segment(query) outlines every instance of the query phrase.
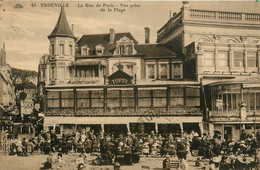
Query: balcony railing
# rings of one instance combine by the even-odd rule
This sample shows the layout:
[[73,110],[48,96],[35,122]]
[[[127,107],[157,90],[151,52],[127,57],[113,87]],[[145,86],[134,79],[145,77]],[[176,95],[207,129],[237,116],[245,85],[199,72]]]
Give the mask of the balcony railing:
[[178,22],[190,21],[194,20],[195,21],[209,21],[217,23],[222,23],[220,22],[236,24],[238,23],[251,25],[252,24],[260,24],[260,14],[254,13],[248,13],[228,12],[215,11],[199,10],[195,9],[185,8],[176,15],[169,20],[157,33],[157,41],[159,42],[171,34],[175,32],[178,28],[176,25],[178,25]]
[[[210,111],[209,113],[209,117],[212,118],[240,118],[240,111],[238,110],[232,110],[228,111]],[[248,118],[252,118],[257,117],[255,118],[260,118],[260,110],[248,110],[246,114],[247,119]]]
[[61,110],[57,109],[49,109],[46,113],[47,116],[67,116],[69,117],[74,116],[81,117],[101,116],[99,117],[114,116],[118,117],[127,116],[151,116],[155,117],[160,116],[202,116],[202,111],[197,108],[190,108],[188,109],[168,109],[170,110],[164,109],[139,109],[136,111],[133,109],[123,109],[125,110],[115,109],[107,110],[105,113],[103,109],[79,109],[75,111],[72,109],[65,109]]

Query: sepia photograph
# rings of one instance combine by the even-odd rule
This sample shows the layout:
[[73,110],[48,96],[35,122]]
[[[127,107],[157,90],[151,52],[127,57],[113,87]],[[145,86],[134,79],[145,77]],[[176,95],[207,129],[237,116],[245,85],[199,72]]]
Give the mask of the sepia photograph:
[[184,170],[260,170],[260,2],[256,1],[106,1],[13,1],[7,0],[0,2],[1,15],[0,56],[0,170],[36,170],[49,169],[72,170]]

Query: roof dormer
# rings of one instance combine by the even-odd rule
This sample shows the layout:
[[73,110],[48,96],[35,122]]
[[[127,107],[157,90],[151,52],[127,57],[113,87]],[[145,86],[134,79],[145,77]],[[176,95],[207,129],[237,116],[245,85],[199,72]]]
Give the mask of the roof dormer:
[[135,46],[134,41],[125,36],[123,37],[119,40],[116,43],[116,49],[114,53],[116,55],[132,55],[136,54],[136,51],[134,47]]
[[96,45],[95,49],[96,55],[103,55],[104,51],[105,48],[100,44],[98,45]]
[[88,55],[89,55],[90,48],[86,45],[85,45],[81,47],[81,55],[85,55],[83,56]]

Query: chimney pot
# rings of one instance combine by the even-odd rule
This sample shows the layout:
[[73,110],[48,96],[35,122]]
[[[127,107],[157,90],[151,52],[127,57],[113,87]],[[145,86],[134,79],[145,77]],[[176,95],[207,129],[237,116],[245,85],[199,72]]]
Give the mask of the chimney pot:
[[115,32],[113,28],[110,28],[110,43],[113,44],[114,42],[115,36]]
[[145,27],[144,30],[145,28],[145,43],[150,43],[150,31],[149,27]]

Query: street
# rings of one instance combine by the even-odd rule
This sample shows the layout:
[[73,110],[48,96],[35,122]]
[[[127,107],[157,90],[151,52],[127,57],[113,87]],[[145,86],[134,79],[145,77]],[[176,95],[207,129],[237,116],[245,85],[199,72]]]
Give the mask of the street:
[[[36,170],[41,168],[39,167],[43,167],[42,163],[46,161],[48,156],[49,155],[43,155],[43,154],[25,157],[17,156],[10,156],[2,154],[1,153],[0,160],[1,164],[0,165],[0,170]],[[121,166],[121,169],[124,170],[135,169],[133,170],[149,169],[147,168],[154,169],[162,169],[162,164],[163,158],[155,157],[141,157],[140,162],[136,164],[134,164],[130,166]],[[63,155],[63,160],[67,163],[59,167],[57,162],[53,165],[53,169],[76,169],[76,165],[75,162],[78,157],[79,153],[69,153],[69,155]],[[113,166],[96,166],[90,165],[91,161],[96,157],[89,154],[85,154],[87,155],[87,162],[88,162],[85,168],[83,169],[87,170],[91,169],[92,170],[108,170],[113,169]],[[189,169],[201,169],[201,167],[195,167],[195,158],[187,158],[188,166],[189,164]],[[171,158],[171,160],[177,160],[177,157],[173,157],[175,158]]]

